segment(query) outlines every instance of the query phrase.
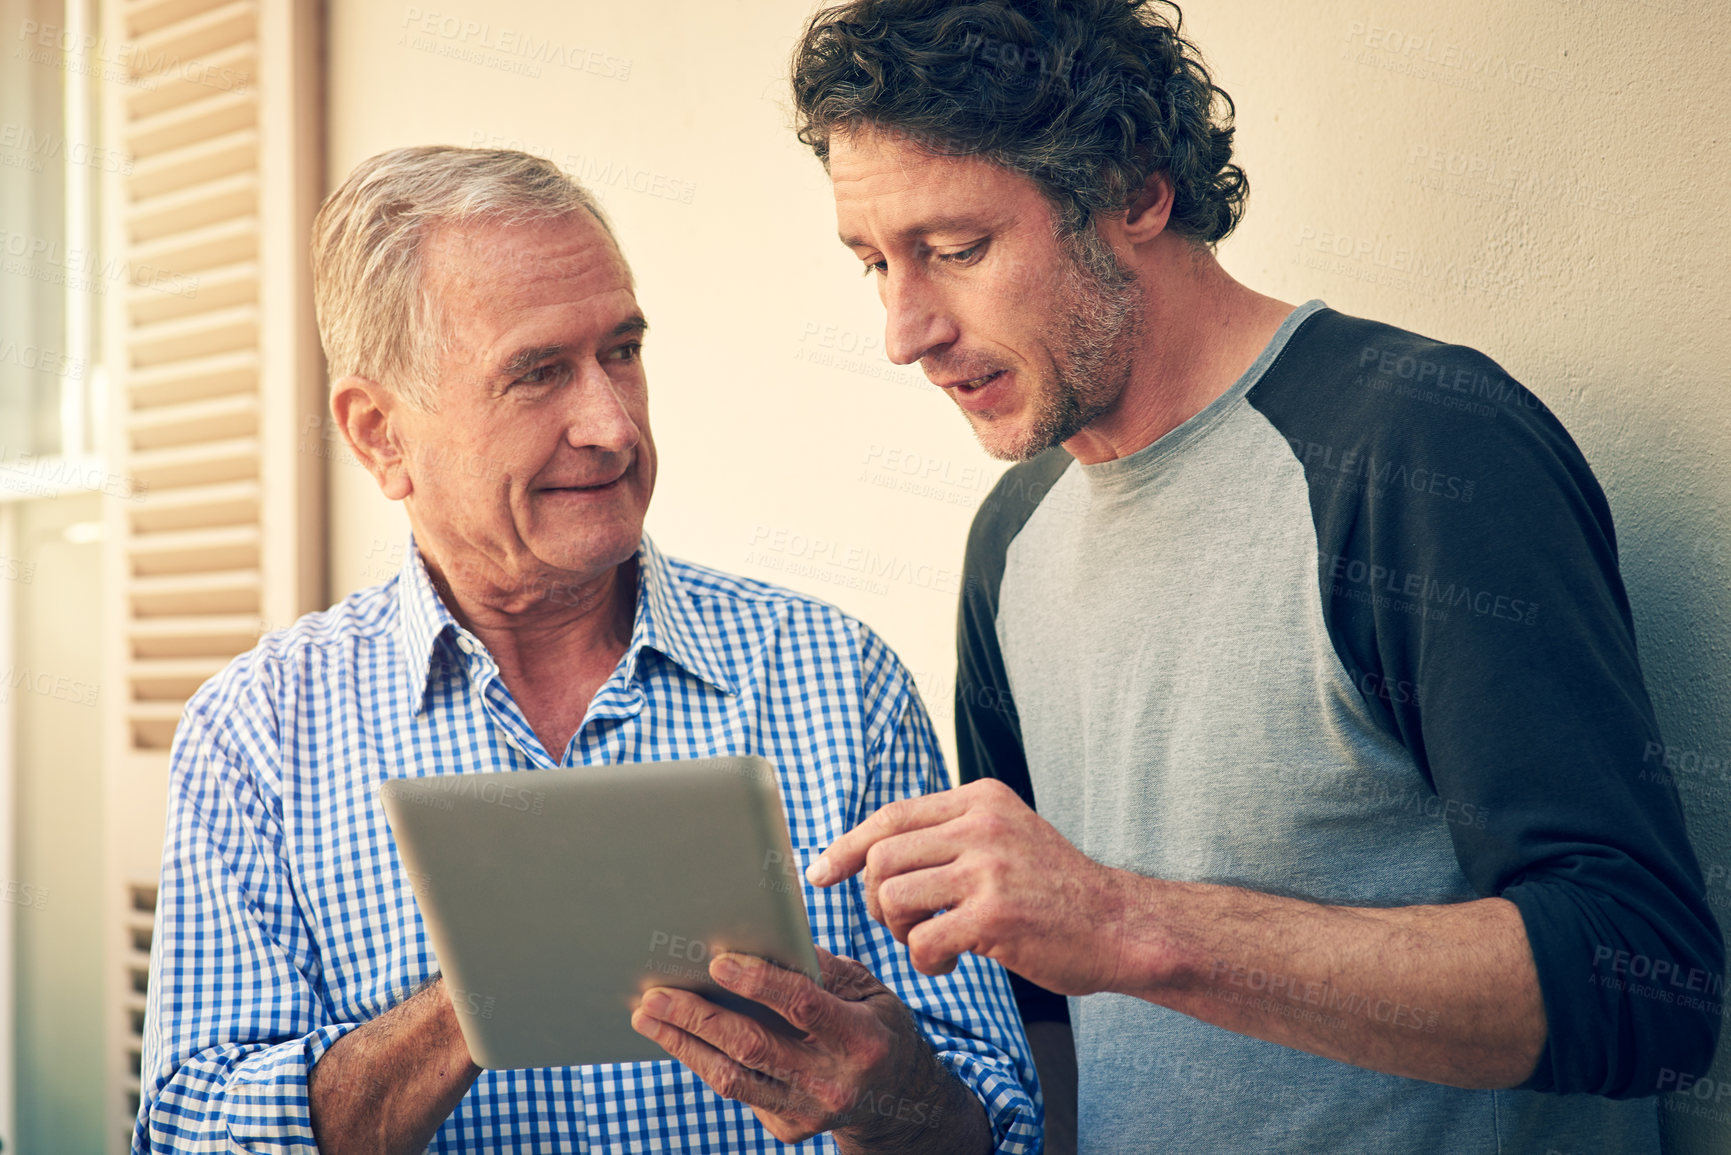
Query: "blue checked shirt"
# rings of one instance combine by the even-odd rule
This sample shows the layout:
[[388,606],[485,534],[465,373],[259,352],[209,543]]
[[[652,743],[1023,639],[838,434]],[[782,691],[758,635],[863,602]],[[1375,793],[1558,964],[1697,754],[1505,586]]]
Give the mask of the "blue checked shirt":
[[[431,946],[375,792],[385,778],[758,753],[775,763],[800,870],[832,840],[889,801],[948,785],[929,720],[906,671],[876,634],[831,606],[791,592],[663,557],[646,536],[638,552],[638,594],[631,643],[557,763],[545,753],[479,640],[456,623],[433,589],[412,540],[399,576],[267,637],[203,687],[188,705],[173,746],[170,802],[144,1034],[143,1093],[132,1151],[315,1153],[307,1106],[308,1071],[338,1038],[387,1010],[437,970]],[[745,1106],[720,1098],[680,1063],[663,1062],[484,1072],[432,1140],[430,1151],[599,1152],[835,1151],[827,1134],[794,1148],[776,1141]],[[984,1104],[1000,1153],[1036,1151],[1041,1117],[1030,1055],[1004,972],[994,963],[965,954],[953,975],[932,979],[913,971],[904,948],[867,914],[859,882],[803,891],[816,942],[861,961],[909,1006],[936,1055]]]

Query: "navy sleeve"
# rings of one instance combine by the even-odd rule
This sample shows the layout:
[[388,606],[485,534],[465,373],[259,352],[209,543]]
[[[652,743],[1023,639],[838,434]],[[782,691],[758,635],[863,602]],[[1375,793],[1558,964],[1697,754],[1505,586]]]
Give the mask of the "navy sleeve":
[[[994,777],[1010,785],[1031,808],[1036,805],[1023,748],[1018,719],[998,643],[996,624],[998,600],[1008,546],[1073,459],[1059,447],[1009,469],[983,502],[972,523],[964,561],[963,590],[958,613],[958,670],[955,693],[958,779],[963,783]],[[1011,983],[1024,1020],[1069,1022],[1067,999],[1011,973]]]
[[1334,647],[1370,709],[1411,753],[1443,802],[1474,818],[1449,825],[1462,870],[1479,895],[1506,897],[1522,914],[1542,989],[1549,1038],[1526,1088],[1622,1098],[1651,1095],[1681,1074],[1707,1071],[1720,1033],[1724,940],[1711,913],[1675,786],[1657,755],[1664,747],[1644,685],[1606,497],[1568,433],[1539,400],[1479,353],[1324,310],[1306,324],[1248,398],[1285,436],[1305,470],[1317,532],[1319,592]]

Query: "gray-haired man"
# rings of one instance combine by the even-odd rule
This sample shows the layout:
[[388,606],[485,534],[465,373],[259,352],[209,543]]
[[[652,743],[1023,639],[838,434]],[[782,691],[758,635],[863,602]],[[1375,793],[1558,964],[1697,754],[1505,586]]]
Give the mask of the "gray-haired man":
[[879,804],[942,787],[945,776],[926,715],[900,662],[865,626],[810,598],[668,558],[642,533],[656,468],[641,347],[647,326],[624,257],[588,196],[554,166],[525,154],[432,148],[393,151],[364,162],[328,200],[315,226],[315,289],[332,377],[332,411],[350,446],[388,498],[403,501],[415,534],[401,574],[265,639],[195,695],[177,732],[135,1151],[651,1150],[769,1151],[816,1136],[825,1151],[1028,1152],[1039,1142],[1031,1065],[1003,973],[980,959],[939,980],[917,975],[853,893],[805,892],[825,983],[729,953],[709,964],[720,985],[774,1008],[804,1032],[790,1040],[685,991],[650,989],[631,1022],[681,1061],[484,1073],[469,1060],[452,1003],[486,1004],[433,978],[434,958],[374,793],[385,777],[758,753],[773,761],[801,862]]

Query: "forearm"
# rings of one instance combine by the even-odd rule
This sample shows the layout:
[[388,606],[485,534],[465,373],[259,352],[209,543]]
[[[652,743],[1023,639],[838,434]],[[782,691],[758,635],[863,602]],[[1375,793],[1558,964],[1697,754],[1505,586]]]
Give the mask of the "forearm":
[[308,1084],[308,1099],[315,1139],[323,1155],[422,1153],[481,1071],[471,1061],[442,978],[394,1008],[339,1040],[314,1066]]
[[838,1128],[833,1134],[842,1155],[891,1155],[895,1153],[946,1155],[971,1152],[990,1153],[994,1147],[990,1124],[980,1100],[944,1065],[929,1057],[917,1084],[898,1093],[872,1094],[869,1090],[861,1096],[860,1107],[867,1111],[861,1121],[847,1128]]
[[1331,907],[1224,886],[1172,882],[1113,872],[1122,886],[1116,944],[1119,974],[1109,987],[1241,1033],[1374,1070],[1461,1087],[1502,1088],[1520,1084],[1532,1071],[1544,1045],[1547,1027],[1537,975],[1521,916],[1513,904],[1498,898],[1449,905],[1384,908]]

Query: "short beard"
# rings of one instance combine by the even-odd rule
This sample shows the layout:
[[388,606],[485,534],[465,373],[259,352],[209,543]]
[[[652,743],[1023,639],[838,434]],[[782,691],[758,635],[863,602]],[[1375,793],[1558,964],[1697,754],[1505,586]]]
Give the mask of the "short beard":
[[1035,414],[1026,435],[1016,442],[986,449],[1001,460],[1025,461],[1075,436],[1118,403],[1133,370],[1133,349],[1140,332],[1141,296],[1134,272],[1123,265],[1108,244],[1091,225],[1078,232],[1059,235],[1060,246],[1068,260],[1056,301],[1056,314],[1048,330],[1048,347],[1056,350],[1051,365],[1051,387],[1035,400]]

